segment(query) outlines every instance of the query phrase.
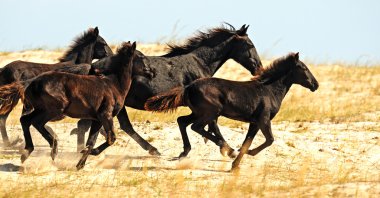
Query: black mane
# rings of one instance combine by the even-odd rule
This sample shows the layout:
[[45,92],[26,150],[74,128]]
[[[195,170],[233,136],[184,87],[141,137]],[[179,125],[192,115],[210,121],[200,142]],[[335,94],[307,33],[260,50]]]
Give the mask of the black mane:
[[77,37],[73,40],[73,42],[69,47],[69,48],[59,60],[61,62],[63,62],[73,60],[74,56],[77,55],[78,51],[83,48],[83,46],[90,42],[94,39],[94,35],[93,34],[94,30],[95,29],[91,28],[85,32],[81,35]]
[[258,75],[254,76],[251,80],[266,84],[269,84],[275,81],[285,75],[290,71],[292,63],[294,63],[294,58],[295,54],[294,53],[290,53],[287,55],[279,58],[275,60],[268,66],[261,70]]
[[213,40],[218,38],[220,39],[224,39],[230,37],[238,32],[237,31],[231,24],[225,23],[228,27],[221,25],[223,26],[215,28],[205,31],[207,32],[198,31],[198,32],[194,37],[190,38],[183,45],[167,44],[170,49],[169,54],[168,52],[165,56],[164,54],[163,57],[171,57],[186,54],[201,46],[208,46],[213,47],[213,43],[218,43]]

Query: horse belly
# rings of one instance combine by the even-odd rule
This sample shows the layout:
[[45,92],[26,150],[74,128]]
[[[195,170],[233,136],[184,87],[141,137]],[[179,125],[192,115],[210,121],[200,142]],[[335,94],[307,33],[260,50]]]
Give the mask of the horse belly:
[[231,119],[240,121],[245,122],[253,122],[257,120],[257,118],[256,114],[259,114],[259,110],[256,105],[251,103],[247,101],[239,103],[226,105],[225,105],[222,110],[221,115]]
[[77,101],[71,101],[67,108],[65,109],[64,114],[72,118],[91,119],[96,119],[96,111],[90,106],[81,102]]

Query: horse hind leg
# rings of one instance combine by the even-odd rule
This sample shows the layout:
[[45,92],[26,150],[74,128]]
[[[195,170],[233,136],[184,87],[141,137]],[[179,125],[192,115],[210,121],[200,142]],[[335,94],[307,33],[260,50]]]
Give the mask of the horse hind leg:
[[93,148],[96,142],[97,137],[99,133],[99,129],[100,129],[102,125],[101,124],[99,121],[92,121],[91,127],[88,139],[86,145],[87,149],[86,149],[82,151],[83,155],[79,162],[78,162],[76,166],[77,170],[79,170],[83,168],[88,157],[93,151]]
[[6,121],[9,115],[9,113],[8,113],[4,115],[1,115],[0,118],[0,126],[1,134],[4,146],[7,147],[9,147],[11,144],[8,137],[6,129]]
[[212,119],[211,122],[208,118],[214,119],[206,114],[205,116],[203,116],[194,121],[195,122],[191,125],[191,129],[196,132],[210,140],[216,144],[217,146],[222,147],[224,142],[221,138],[210,133],[205,130],[204,128],[207,124],[212,122]]
[[34,115],[33,111],[31,114],[23,115],[21,116],[20,121],[22,126],[25,143],[25,145],[24,149],[21,153],[21,162],[23,163],[30,155],[33,152],[34,148],[34,147],[30,132],[30,127],[32,124],[32,120]]
[[220,148],[220,153],[224,156],[229,156],[230,158],[234,158],[236,157],[238,153],[233,149],[229,146],[229,145],[225,140],[221,133],[220,132],[219,128],[217,124],[217,118],[210,123],[208,124],[209,128],[208,132],[215,134],[215,136],[219,138],[219,139],[223,141],[222,147],[221,145]]
[[190,115],[178,117],[177,119],[177,123],[178,123],[182,138],[183,142],[184,151],[180,154],[178,158],[182,158],[187,156],[191,149],[191,145],[188,137],[186,129],[188,125],[190,125],[194,120],[194,114],[190,114]]
[[57,137],[54,132],[54,131],[49,132],[46,128],[45,124],[52,118],[55,118],[61,114],[59,113],[46,113],[46,111],[37,111],[39,112],[34,115],[34,119],[32,121],[32,125],[38,130],[45,140],[47,140],[50,146],[51,150],[51,156],[52,160],[54,160],[57,154],[58,150],[57,141]]

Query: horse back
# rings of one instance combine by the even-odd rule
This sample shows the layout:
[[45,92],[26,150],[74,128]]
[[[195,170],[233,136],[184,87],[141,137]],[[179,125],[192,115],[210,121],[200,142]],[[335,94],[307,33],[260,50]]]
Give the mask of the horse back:
[[118,91],[109,80],[103,77],[79,75],[69,74],[69,73],[50,71],[52,72],[47,72],[39,76],[32,81],[26,89],[26,97],[31,97],[35,104],[31,104],[35,108],[42,107],[40,108],[50,107],[47,105],[43,105],[42,103],[58,106],[58,109],[62,109],[65,115],[75,118],[81,118],[96,119],[96,114],[103,104],[105,102],[115,103],[113,93]]
[[266,91],[264,85],[249,81],[245,82],[233,81],[216,78],[203,78],[193,82],[193,83],[186,87],[185,94],[187,99],[186,104],[194,111],[204,112],[204,108],[208,110],[232,119],[248,122],[254,121],[265,109]]
[[4,75],[2,73],[7,74],[7,75],[12,77],[15,81],[24,81],[30,79],[39,75],[42,73],[49,71],[68,65],[73,64],[72,62],[65,62],[54,64],[36,63],[24,61],[15,61],[6,65],[3,70],[0,75]]

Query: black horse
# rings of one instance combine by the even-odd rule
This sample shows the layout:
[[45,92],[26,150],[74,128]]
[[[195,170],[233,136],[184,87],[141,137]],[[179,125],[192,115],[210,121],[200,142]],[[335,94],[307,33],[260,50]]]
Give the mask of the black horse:
[[[186,127],[191,124],[191,129],[209,139],[219,146],[223,146],[224,140],[218,135],[220,130],[216,127],[217,132],[213,131],[216,136],[204,130],[205,126],[211,123],[216,123],[218,116],[224,116],[232,119],[250,123],[247,135],[245,139],[239,154],[233,163],[232,168],[237,168],[244,154],[248,152],[248,154],[253,156],[272,144],[274,140],[271,128],[271,121],[279,111],[282,101],[289,90],[292,84],[298,84],[314,92],[319,86],[317,81],[304,63],[300,61],[298,53],[292,53],[287,56],[276,60],[268,67],[263,70],[261,74],[255,77],[252,81],[242,82],[232,81],[215,78],[205,78],[197,80],[184,88],[180,87],[171,90],[149,99],[145,105],[146,109],[152,111],[165,111],[172,110],[180,106],[187,106],[191,109],[192,113],[186,116],[182,116],[177,119],[184,144],[184,150],[179,157],[184,157],[188,155],[191,147],[186,131]],[[259,129],[262,131],[266,139],[266,142],[254,149],[248,151],[252,141]]]
[[[99,31],[97,27],[91,28],[82,35],[76,38],[73,43],[65,53],[59,60],[59,63],[53,64],[36,63],[23,61],[15,61],[8,64],[0,69],[0,87],[18,81],[25,81],[33,78],[44,72],[55,70],[65,72],[80,74],[86,74],[91,72],[91,67],[89,64],[95,59],[100,59],[113,54],[111,49],[103,38],[99,35]],[[17,101],[13,103],[14,105],[3,109],[0,113],[0,128],[4,146],[8,146],[12,145],[9,140],[6,130],[6,121],[10,113],[13,109],[19,99],[20,98],[12,98]],[[4,100],[0,100],[0,106],[2,106]]]
[[[244,25],[238,30],[231,26],[229,28],[225,27],[215,28],[205,32],[201,32],[196,36],[189,39],[185,45],[181,46],[169,46],[171,49],[168,54],[161,56],[145,56],[141,53],[137,52],[137,56],[134,61],[134,67],[138,66],[142,64],[153,72],[150,77],[139,75],[134,75],[130,91],[126,97],[125,105],[140,110],[144,110],[144,104],[148,98],[171,89],[178,86],[185,86],[197,79],[207,77],[211,77],[228,59],[232,59],[239,63],[253,74],[254,74],[263,66],[254,45],[247,34],[248,26]],[[159,155],[158,150],[136,133],[132,126],[125,107],[119,113],[117,117],[119,121],[121,129],[131,136],[143,149],[148,150],[151,155]],[[78,150],[82,150],[84,141],[84,134],[88,129],[92,122],[82,120],[78,122],[78,128],[74,130],[78,133]],[[215,125],[208,126],[212,129]]]

